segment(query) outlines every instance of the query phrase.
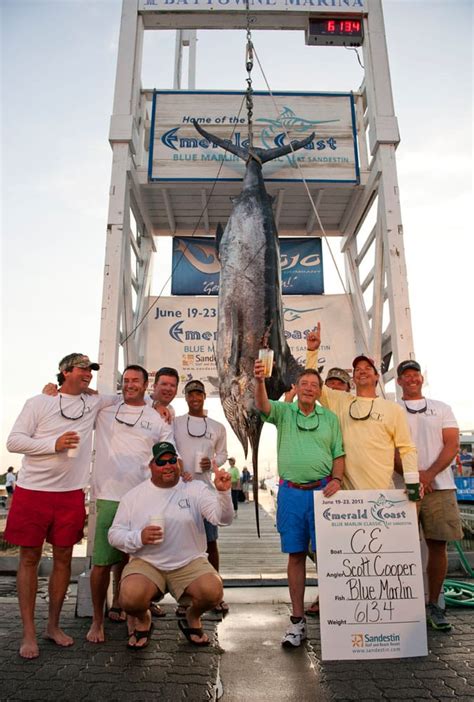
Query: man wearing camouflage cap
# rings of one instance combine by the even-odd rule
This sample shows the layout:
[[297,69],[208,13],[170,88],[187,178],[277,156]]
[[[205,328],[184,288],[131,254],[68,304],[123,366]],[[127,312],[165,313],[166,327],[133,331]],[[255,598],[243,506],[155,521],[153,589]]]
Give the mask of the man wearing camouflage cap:
[[53,568],[49,583],[49,613],[45,636],[60,646],[70,646],[75,642],[59,627],[59,617],[70,578],[73,546],[82,538],[85,516],[84,493],[89,477],[93,424],[100,409],[118,401],[117,396],[91,395],[86,392],[92,379],[92,371],[100,368],[84,354],[74,353],[63,358],[59,364],[58,382],[61,390],[56,396],[41,394],[27,400],[8,437],[7,447],[10,452],[24,454],[6,527],[4,538],[9,542],[20,546],[20,558],[17,576],[18,599],[23,626],[23,637],[19,652],[21,657],[29,659],[39,655],[34,619],[37,579],[37,570],[45,540],[53,546]]

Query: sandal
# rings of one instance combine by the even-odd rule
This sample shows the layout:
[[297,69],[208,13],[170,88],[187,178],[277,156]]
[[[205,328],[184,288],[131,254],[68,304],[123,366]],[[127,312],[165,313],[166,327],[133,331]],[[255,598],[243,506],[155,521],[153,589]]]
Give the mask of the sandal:
[[[197,628],[193,628],[188,626],[186,621],[182,619],[178,619],[178,625],[183,634],[190,643],[195,646],[206,646],[210,645],[210,642],[206,635],[201,627]],[[207,638],[203,641],[196,641],[191,638],[191,636],[197,636],[201,638],[204,636]]]
[[224,617],[229,611],[229,606],[225,601],[221,601],[214,609],[213,611],[217,613],[222,614]]
[[107,616],[109,620],[115,623],[121,623],[126,621],[126,615],[120,607],[110,607],[107,612]]
[[305,610],[305,615],[307,616],[314,617],[318,617],[320,613],[319,602],[319,600],[314,600],[316,601],[312,602],[308,609]]
[[166,612],[164,612],[162,608],[155,602],[151,602],[149,608],[150,611],[152,616],[158,618],[164,617],[166,616]]
[[178,605],[178,606],[175,611],[175,613],[176,617],[181,618],[186,618],[186,614],[188,607],[187,605]]
[[[143,649],[147,647],[150,641],[154,626],[151,622],[150,629],[142,631],[135,629],[129,637],[129,640],[127,644],[127,648],[134,650],[139,650]],[[135,645],[144,639],[145,639],[145,643],[140,646]],[[136,639],[134,644],[130,643],[130,639],[133,637]]]

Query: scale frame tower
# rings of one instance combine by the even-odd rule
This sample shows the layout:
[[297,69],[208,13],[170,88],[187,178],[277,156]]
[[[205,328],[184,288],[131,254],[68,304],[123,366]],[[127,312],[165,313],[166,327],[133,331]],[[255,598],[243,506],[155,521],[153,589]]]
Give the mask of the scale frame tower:
[[[143,186],[158,188],[158,184],[145,184],[144,173],[148,155],[150,124],[149,108],[151,91],[141,88],[144,31],[176,29],[174,88],[181,89],[182,80],[183,50],[188,47],[188,88],[195,89],[196,36],[199,29],[245,29],[246,13],[243,5],[231,0],[225,6],[213,1],[212,11],[203,9],[209,4],[199,0],[192,6],[175,5],[168,0],[123,0],[114,98],[109,137],[112,150],[112,166],[107,227],[99,354],[100,363],[99,388],[102,392],[116,389],[119,366],[134,362],[146,365],[143,324],[131,334],[146,312],[146,301],[150,292],[152,255],[160,245],[158,236],[179,233],[171,195],[166,187],[161,187],[161,207],[166,214],[167,232],[156,225]],[[357,346],[383,366],[383,382],[394,379],[396,365],[402,360],[414,357],[403,234],[395,153],[400,139],[394,108],[381,0],[353,0],[341,8],[335,8],[334,15],[358,17],[363,21],[364,35],[362,43],[365,77],[359,89],[354,91],[358,132],[363,135],[359,156],[361,177],[360,184],[351,189],[336,231],[329,231],[330,236],[339,236],[345,263],[346,290],[351,295]],[[326,6],[303,8],[298,1],[276,0],[271,7],[249,0],[253,29],[306,30],[310,18],[327,17],[331,9]],[[303,235],[319,235],[313,211],[308,216]],[[275,214],[277,223],[285,195],[283,190],[276,190]],[[324,189],[313,191],[317,208],[326,195]],[[203,219],[205,232],[212,233],[206,210]],[[203,205],[206,191],[192,193]],[[376,222],[367,232],[367,221]],[[196,6],[200,1],[203,7],[198,11]]]

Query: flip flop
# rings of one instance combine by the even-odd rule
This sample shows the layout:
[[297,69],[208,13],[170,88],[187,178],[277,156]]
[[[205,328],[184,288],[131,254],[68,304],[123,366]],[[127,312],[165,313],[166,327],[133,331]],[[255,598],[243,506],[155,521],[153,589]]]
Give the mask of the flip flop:
[[214,612],[221,614],[224,616],[229,612],[229,606],[225,601],[221,601],[214,609]]
[[154,602],[151,602],[150,605],[149,609],[151,613],[152,616],[158,618],[164,617],[167,615],[166,614],[158,604]]
[[305,615],[307,616],[314,617],[318,617],[320,613],[319,603],[318,599],[312,603],[311,604],[309,608],[305,610]]
[[178,625],[183,634],[190,643],[195,646],[206,646],[210,645],[209,639],[202,641],[194,641],[190,636],[196,636],[201,637],[205,635],[202,627],[196,628],[189,627],[184,619],[178,619]]
[[[129,641],[127,644],[127,648],[134,650],[141,650],[147,647],[151,639],[152,634],[154,626],[152,622],[148,630],[141,631],[135,629],[129,637]],[[136,646],[136,643],[144,639],[146,639],[145,643],[140,646]],[[129,643],[132,636],[135,638],[135,644]]]
[[[122,614],[125,614],[121,608],[119,607],[110,607],[108,610],[107,615],[108,619],[112,622],[117,623],[121,623],[125,621],[126,621],[126,615],[122,617]],[[114,616],[110,616],[112,613]]]

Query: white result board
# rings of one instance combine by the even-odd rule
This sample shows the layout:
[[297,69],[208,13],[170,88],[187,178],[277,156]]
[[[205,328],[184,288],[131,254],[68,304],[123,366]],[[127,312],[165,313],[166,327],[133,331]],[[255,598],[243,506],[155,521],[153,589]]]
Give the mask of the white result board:
[[323,660],[397,658],[427,655],[427,641],[424,594],[416,504],[408,500],[403,490],[387,490],[349,491],[341,490],[330,498],[325,498],[321,492],[314,492],[322,655]]

